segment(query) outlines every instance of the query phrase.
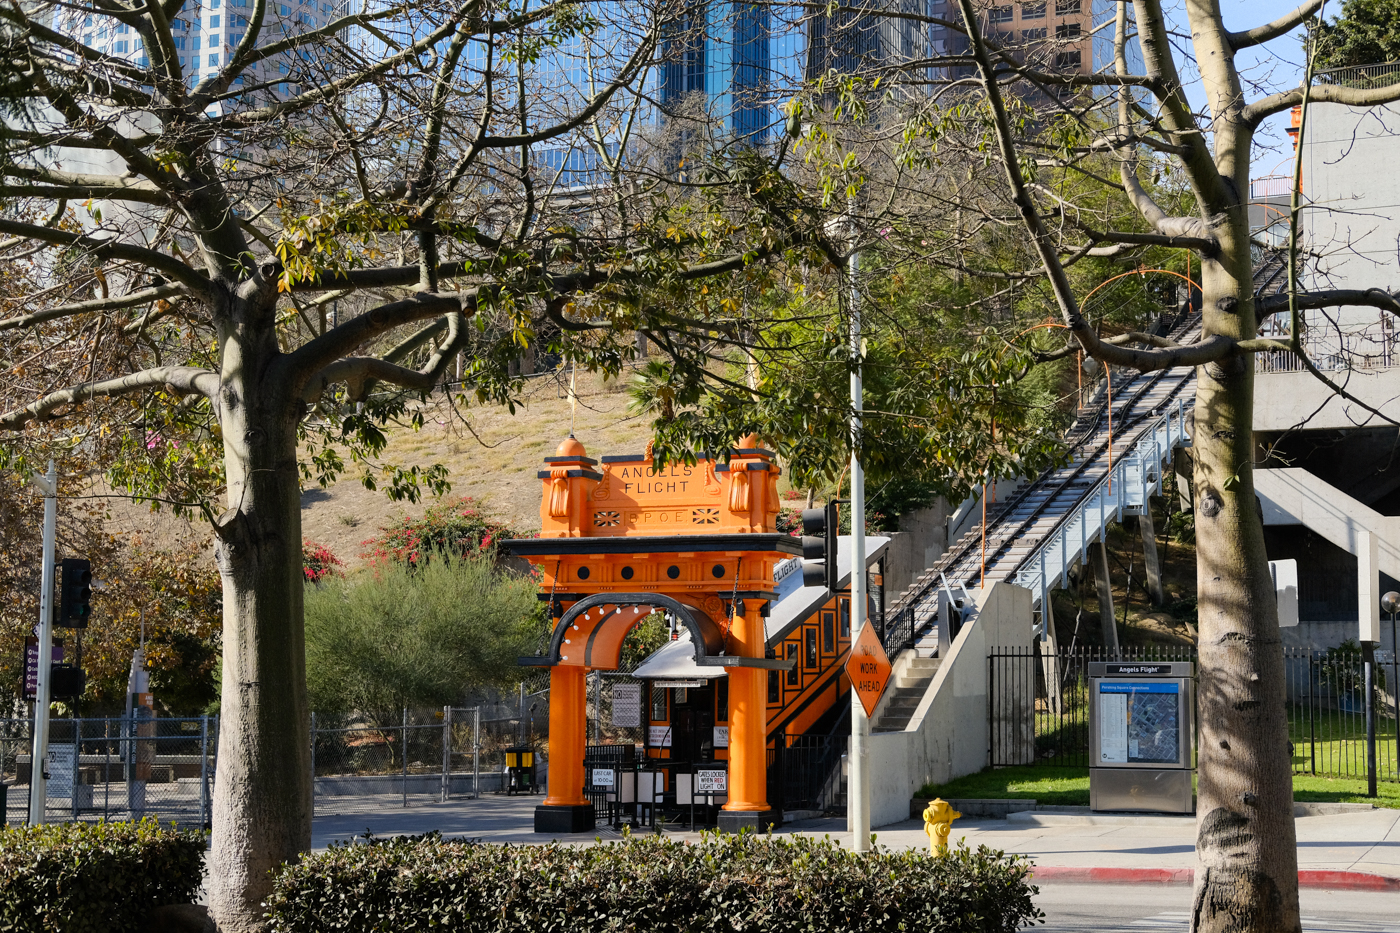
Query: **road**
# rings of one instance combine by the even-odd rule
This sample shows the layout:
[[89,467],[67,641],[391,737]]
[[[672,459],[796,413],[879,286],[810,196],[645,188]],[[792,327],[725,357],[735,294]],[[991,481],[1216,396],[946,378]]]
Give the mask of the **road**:
[[[1046,915],[1046,925],[1031,928],[1049,933],[1142,933],[1149,931],[1185,933],[1188,929],[1192,889],[1187,885],[1146,885],[1042,884],[1036,902]],[[1381,893],[1357,891],[1305,889],[1300,892],[1304,933],[1400,933],[1400,898],[1392,892]]]

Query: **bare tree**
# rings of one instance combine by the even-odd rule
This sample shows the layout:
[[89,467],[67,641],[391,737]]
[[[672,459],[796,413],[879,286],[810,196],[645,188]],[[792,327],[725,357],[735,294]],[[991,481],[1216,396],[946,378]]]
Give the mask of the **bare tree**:
[[[972,212],[988,223],[1014,222],[1027,236],[1071,347],[1104,363],[1144,371],[1191,365],[1198,371],[1193,448],[1199,585],[1199,859],[1191,929],[1198,931],[1298,931],[1297,871],[1282,650],[1254,483],[1254,352],[1294,352],[1330,391],[1351,397],[1306,358],[1299,311],[1359,304],[1400,314],[1400,297],[1378,289],[1301,291],[1291,260],[1289,293],[1258,298],[1252,285],[1255,260],[1247,211],[1250,159],[1262,121],[1295,106],[1373,106],[1400,99],[1400,84],[1363,88],[1305,83],[1297,88],[1252,98],[1237,62],[1240,51],[1285,37],[1299,25],[1314,23],[1323,0],[1312,0],[1272,22],[1240,31],[1226,29],[1218,0],[1186,0],[1190,51],[1169,28],[1159,0],[1132,0],[1116,7],[1114,68],[1100,73],[1059,71],[992,35],[982,3],[959,0],[957,17],[896,14],[960,31],[970,39],[966,53],[898,65],[933,87],[934,96],[963,102],[974,88],[986,113],[987,143],[1000,165],[1001,186],[1014,212],[1009,218],[994,201]],[[1105,338],[1083,312],[1067,268],[1087,255],[1127,255],[1145,247],[1190,249],[1199,260],[1204,315],[1200,339],[1185,345],[1136,331]],[[1096,181],[1136,216],[1103,224],[1100,206],[1037,179],[1047,165]],[[1142,175],[1147,166],[1173,172],[1183,181],[1183,210],[1154,197]],[[1181,69],[1188,56],[1199,70],[1208,105],[1204,115],[1194,112],[1187,98]],[[947,104],[928,107],[901,129],[926,140],[942,132],[931,116],[947,112]],[[1258,337],[1263,318],[1284,311],[1292,318],[1286,340]],[[1107,152],[1117,164],[1116,178],[1095,175],[1094,157]],[[1141,51],[1142,71],[1129,69],[1128,41],[1135,36]],[[1043,103],[1028,121],[1024,108],[1031,99]]]

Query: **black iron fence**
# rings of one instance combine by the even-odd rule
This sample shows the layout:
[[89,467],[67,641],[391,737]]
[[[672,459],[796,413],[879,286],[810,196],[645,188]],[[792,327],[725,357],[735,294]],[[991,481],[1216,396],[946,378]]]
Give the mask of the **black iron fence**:
[[1033,646],[1029,648],[993,648],[989,653],[989,714],[991,763],[995,766],[1049,764],[1088,768],[1090,756],[1088,666],[1091,662],[1114,661],[1195,661],[1194,649],[1170,646],[1125,647],[1117,651],[1101,648],[1083,647],[1051,654]]
[[[1367,777],[1367,712],[1362,649],[1352,642],[1329,650],[1285,648],[1288,682],[1288,713],[1293,772],[1317,775]],[[1374,665],[1370,704],[1376,738],[1376,780],[1400,781],[1397,734],[1397,673],[1394,652],[1390,652]]]
[[[1088,768],[1090,754],[1088,664],[1098,661],[1160,662],[1196,660],[1194,648],[1164,646],[1126,648],[1116,652],[1098,647],[1048,654],[1033,648],[993,648],[989,654],[989,715],[991,763],[995,766],[1046,764]],[[1291,762],[1294,773],[1357,778],[1367,778],[1366,707],[1362,650],[1353,643],[1334,648],[1284,648]],[[1371,704],[1376,740],[1377,780],[1400,781],[1400,769],[1396,685],[1400,680],[1394,653],[1386,653],[1374,664]]]
[[848,735],[808,735],[788,737],[768,750],[768,789],[769,805],[787,814],[800,810],[825,811],[843,804],[842,759],[846,751]]

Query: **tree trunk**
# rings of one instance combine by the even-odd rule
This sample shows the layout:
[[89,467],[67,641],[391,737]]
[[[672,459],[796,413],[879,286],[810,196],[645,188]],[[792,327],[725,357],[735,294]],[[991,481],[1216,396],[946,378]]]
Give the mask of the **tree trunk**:
[[[1253,361],[1249,355],[1199,368],[1193,443],[1198,562],[1199,630],[1198,702],[1199,754],[1197,870],[1191,928],[1199,933],[1291,933],[1299,930],[1296,842],[1287,729],[1285,677],[1275,595],[1268,570],[1261,516],[1253,485]],[[1251,339],[1255,331],[1246,206],[1237,202],[1217,225],[1222,247],[1219,258],[1202,262],[1204,333]],[[1249,189],[1238,179],[1236,191]]]
[[305,683],[300,497],[296,453],[296,419],[301,405],[291,406],[269,311],[234,298],[235,310],[222,347],[222,385],[218,404],[228,472],[228,509],[216,521],[218,563],[224,592],[224,632],[221,713],[209,871],[210,909],[221,933],[242,933],[263,929],[262,902],[271,889],[271,871],[309,849],[311,837],[309,714]]

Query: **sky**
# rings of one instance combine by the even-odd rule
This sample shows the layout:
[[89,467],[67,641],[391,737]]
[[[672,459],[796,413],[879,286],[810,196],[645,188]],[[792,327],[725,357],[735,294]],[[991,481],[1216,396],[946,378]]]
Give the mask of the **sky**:
[[[1265,46],[1245,50],[1239,54],[1238,62],[1248,95],[1251,100],[1298,85],[1303,75],[1302,32],[1300,27],[1289,35],[1273,40]],[[1285,130],[1290,122],[1289,114],[1283,113],[1267,119],[1257,136],[1251,176],[1259,177],[1290,172],[1292,150]],[[1231,31],[1239,31],[1268,23],[1294,8],[1298,3],[1287,0],[1221,0],[1224,23]],[[1189,37],[1183,3],[1179,0],[1163,0],[1169,20],[1180,31],[1185,47],[1189,50]],[[1204,108],[1204,94],[1197,80],[1187,88],[1193,104],[1199,110]],[[1341,0],[1327,0],[1323,13],[1330,18],[1340,12]]]

